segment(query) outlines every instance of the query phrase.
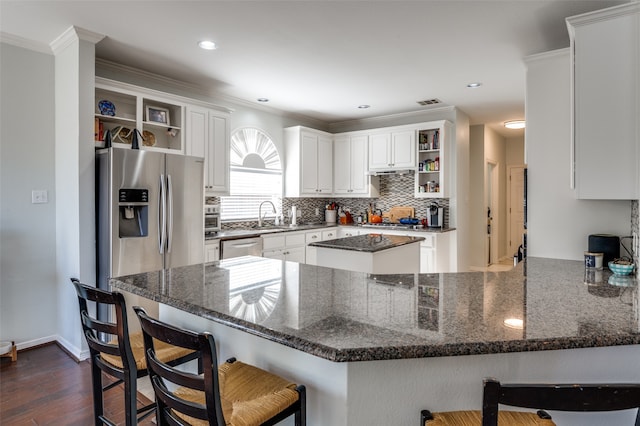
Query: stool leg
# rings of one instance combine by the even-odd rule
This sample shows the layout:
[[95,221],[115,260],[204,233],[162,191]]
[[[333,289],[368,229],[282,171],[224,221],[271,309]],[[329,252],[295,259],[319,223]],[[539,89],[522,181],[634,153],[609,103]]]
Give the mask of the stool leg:
[[129,370],[125,376],[124,385],[125,410],[126,422],[126,426],[133,426],[137,425],[137,377],[137,372],[134,370]]
[[103,409],[103,394],[102,377],[102,373],[100,369],[94,364],[92,356],[91,370],[92,378],[93,396],[93,400],[94,418],[95,426],[102,426],[103,424],[101,418],[104,412]]

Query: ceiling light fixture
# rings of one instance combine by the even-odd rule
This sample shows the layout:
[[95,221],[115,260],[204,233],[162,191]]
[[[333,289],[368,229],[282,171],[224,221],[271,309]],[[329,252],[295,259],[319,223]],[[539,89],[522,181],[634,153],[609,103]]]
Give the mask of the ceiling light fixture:
[[370,105],[362,104],[363,105],[359,105],[358,108],[361,109],[366,109],[370,108]]
[[208,50],[213,50],[217,49],[217,46],[215,42],[208,40],[203,40],[198,42],[198,46],[203,49]]
[[257,98],[257,101],[263,103],[269,102],[269,99],[267,98]]
[[467,88],[477,88],[481,86],[483,84],[479,82],[473,82],[468,84],[467,83]]
[[504,123],[504,127],[511,129],[521,129],[525,128],[525,120],[511,120],[513,121],[508,121]]

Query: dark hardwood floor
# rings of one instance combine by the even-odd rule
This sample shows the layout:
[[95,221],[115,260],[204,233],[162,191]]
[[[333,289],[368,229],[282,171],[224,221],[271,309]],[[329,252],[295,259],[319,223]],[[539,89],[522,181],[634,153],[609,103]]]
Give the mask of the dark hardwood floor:
[[[89,360],[77,363],[55,344],[50,344],[20,352],[16,363],[7,358],[2,358],[0,368],[0,425],[93,425],[92,392]],[[124,424],[123,390],[121,385],[105,393],[105,410],[108,416],[120,424]],[[144,426],[155,425],[153,415],[138,424]],[[149,403],[148,399],[138,392],[139,406]]]

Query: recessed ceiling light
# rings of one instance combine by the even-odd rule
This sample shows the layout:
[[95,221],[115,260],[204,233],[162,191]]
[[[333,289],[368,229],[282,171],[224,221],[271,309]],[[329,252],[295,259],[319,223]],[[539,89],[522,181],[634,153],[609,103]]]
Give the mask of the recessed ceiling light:
[[215,50],[217,47],[216,43],[212,41],[208,40],[203,40],[198,42],[198,46],[203,49],[208,50]]
[[370,105],[364,104],[360,105],[357,107],[360,109],[366,109],[370,108]]
[[511,129],[521,129],[525,128],[525,121],[523,120],[511,120],[513,121],[508,121],[504,123],[504,127]]
[[257,98],[257,101],[260,102],[264,103],[269,102],[269,99],[267,98]]
[[477,88],[481,86],[483,84],[479,82],[473,82],[468,84],[467,83],[467,88]]

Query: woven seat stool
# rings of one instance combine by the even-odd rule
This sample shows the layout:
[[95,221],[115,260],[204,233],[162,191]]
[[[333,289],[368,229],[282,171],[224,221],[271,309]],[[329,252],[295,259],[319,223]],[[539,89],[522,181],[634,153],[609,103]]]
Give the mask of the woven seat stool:
[[[157,403],[156,416],[159,425],[172,425],[185,424],[197,426],[202,425],[250,426],[273,425],[294,414],[296,426],[304,426],[306,422],[306,388],[302,385],[298,385],[281,377],[251,365],[240,362],[233,358],[218,366],[215,340],[210,333],[197,333],[179,328],[149,317],[142,308],[133,307],[139,318],[144,336],[147,364]],[[169,366],[157,358],[156,347],[157,341],[170,342],[175,345],[197,351],[202,358],[202,364],[206,367],[201,375],[185,372]]]
[[[424,409],[421,413],[420,426],[496,426],[555,425],[548,413],[543,410],[578,412],[605,412],[640,408],[640,384],[501,384],[497,379],[485,378],[483,382],[483,402],[482,411],[461,411],[434,413]],[[537,413],[499,410],[499,404],[532,409],[538,409]],[[635,426],[640,426],[640,409],[636,415]]]
[[[94,421],[96,426],[105,424],[114,425],[114,421],[106,417],[104,412],[103,393],[124,383],[125,425],[130,426],[154,413],[155,403],[137,409],[137,379],[148,375],[142,332],[129,334],[124,296],[118,292],[109,292],[86,285],[73,277],[71,281],[75,288],[78,299],[81,322],[90,353],[93,394]],[[183,363],[197,358],[198,354],[191,350],[187,350],[164,343],[158,343],[158,357],[169,363]],[[95,305],[94,312],[98,312],[98,305],[102,304],[114,309],[115,322],[102,321],[90,315],[89,307],[90,303]],[[103,386],[103,372],[116,379],[113,383]]]

